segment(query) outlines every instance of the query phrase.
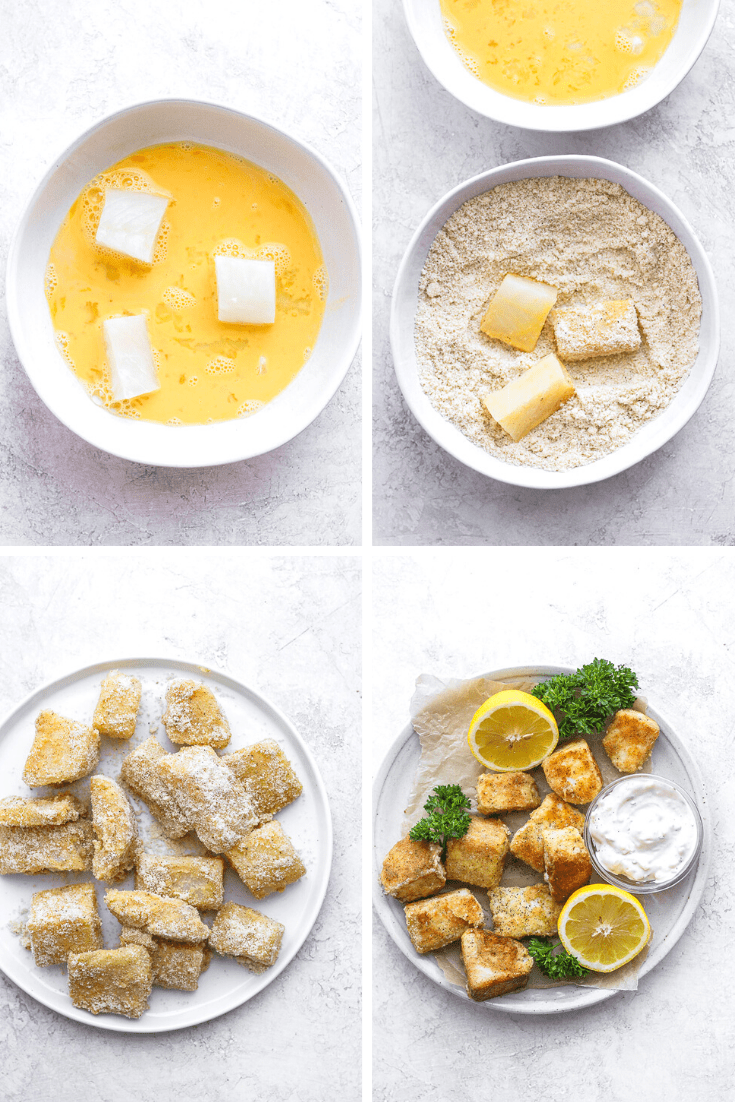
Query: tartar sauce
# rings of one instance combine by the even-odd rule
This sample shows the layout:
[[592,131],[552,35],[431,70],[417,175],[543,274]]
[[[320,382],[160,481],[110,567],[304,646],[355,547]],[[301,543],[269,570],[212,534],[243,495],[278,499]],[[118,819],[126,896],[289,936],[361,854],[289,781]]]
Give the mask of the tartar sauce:
[[625,778],[602,793],[590,815],[589,834],[595,845],[595,856],[599,864],[611,873],[624,876],[634,882],[668,882],[687,865],[697,845],[698,835],[697,826],[692,810],[677,789],[667,784],[662,778],[639,775]]

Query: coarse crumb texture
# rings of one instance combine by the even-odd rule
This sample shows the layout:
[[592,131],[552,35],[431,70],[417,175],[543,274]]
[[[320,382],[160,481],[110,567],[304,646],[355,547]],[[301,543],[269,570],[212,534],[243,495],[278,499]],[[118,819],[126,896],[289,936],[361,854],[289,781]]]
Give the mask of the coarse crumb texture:
[[90,773],[96,767],[99,757],[100,735],[93,728],[47,710],[40,713],[36,719],[34,741],[23,771],[23,779],[29,787],[66,784],[79,779]]
[[96,775],[91,778],[90,784],[93,825],[96,837],[94,844],[93,875],[99,880],[110,883],[123,879],[127,871],[133,869],[140,847],[136,822],[132,809],[121,787],[112,779],[103,775]]
[[135,732],[136,720],[141,697],[141,683],[138,678],[112,670],[102,682],[99,699],[93,717],[93,726],[104,736],[119,739],[130,739]]
[[0,825],[25,827],[40,826],[54,826],[77,820],[87,814],[86,806],[75,796],[69,793],[65,793],[49,797],[8,797],[0,800]]
[[158,777],[185,820],[190,823],[204,846],[215,853],[225,852],[258,823],[247,791],[212,749],[207,746],[188,746],[176,753],[163,756],[156,764]]
[[[599,459],[627,443],[641,427],[668,406],[686,378],[697,356],[701,303],[696,274],[685,248],[661,217],[644,207],[619,185],[602,179],[532,178],[502,185],[463,204],[442,228],[431,247],[420,280],[415,329],[416,352],[421,384],[433,406],[475,443],[503,462],[555,471],[568,470]],[[533,352],[522,353],[484,335],[479,326],[493,296],[507,273],[530,277],[558,288],[557,308],[594,306],[604,300],[634,300],[643,339],[637,351],[566,364],[578,393],[521,441],[515,443],[481,407],[480,393],[500,389],[543,357],[557,351],[549,318]]]
[[257,743],[223,756],[222,760],[245,786],[251,799],[255,813],[261,821],[275,814],[296,799],[302,793],[302,785],[284,752],[274,739],[266,739]]
[[157,770],[158,762],[168,754],[154,737],[150,737],[128,754],[121,764],[121,777],[132,791],[145,801],[152,815],[159,821],[166,836],[173,839],[181,838],[191,830],[191,824],[181,812],[176,802],[171,795],[167,786],[162,783]]
[[159,939],[152,953],[153,986],[188,991],[197,991],[199,977],[205,966],[205,950],[203,946],[177,943]]
[[484,921],[484,915],[481,907],[474,895],[466,887],[440,895],[408,903],[404,909],[407,931],[416,950],[422,954],[437,950],[459,939],[464,931],[470,926],[481,926]]
[[273,965],[279,954],[285,928],[282,924],[255,910],[228,901],[217,914],[209,938],[209,944],[220,954],[232,956],[241,964],[258,973]]
[[85,952],[102,948],[103,943],[94,885],[86,883],[39,891],[33,895],[27,926],[35,964],[39,967],[65,963],[69,952]]
[[554,827],[559,828],[571,826],[583,831],[585,816],[554,793],[550,793],[544,799],[539,807],[531,813],[529,820],[518,829],[511,840],[510,849],[512,854],[542,874],[544,870],[543,839],[543,829]]
[[208,745],[219,748],[226,746],[230,740],[230,728],[211,690],[202,684],[189,680],[176,680],[169,684],[166,694],[166,706],[162,717],[170,742],[181,745]]
[[188,856],[176,857],[142,853],[137,859],[136,872],[136,888],[164,896],[174,896],[201,910],[217,910],[223,904],[223,881],[224,863],[221,858]]
[[245,884],[256,899],[262,899],[274,892],[282,892],[284,888],[300,879],[306,871],[302,861],[280,824],[274,820],[252,831],[228,852],[227,856]]
[[130,945],[140,945],[152,952],[154,951],[158,942],[154,937],[142,930],[134,927],[122,926],[119,937],[121,946]]
[[0,875],[17,873],[28,874],[67,871],[84,871],[92,869],[93,841],[93,827],[87,819],[55,826],[43,827],[0,827]]
[[148,1007],[153,972],[149,953],[144,947],[131,945],[111,950],[99,950],[77,954],[71,953],[68,959],[69,994],[74,1005],[95,1014],[104,1013],[115,1013],[131,1018],[139,1018]]
[[210,929],[202,922],[196,909],[176,898],[159,896],[145,891],[109,890],[104,897],[108,908],[123,926],[138,928],[151,935],[181,942],[200,942],[206,940]]
[[412,902],[429,896],[440,890],[446,884],[446,875],[441,860],[442,846],[424,841],[416,841],[407,836],[394,845],[384,859],[380,879],[384,891],[404,903]]
[[496,887],[488,892],[489,907],[492,914],[495,933],[506,937],[517,938],[531,936],[550,936],[556,934],[558,918],[562,907],[554,901],[546,885],[532,885],[527,887]]

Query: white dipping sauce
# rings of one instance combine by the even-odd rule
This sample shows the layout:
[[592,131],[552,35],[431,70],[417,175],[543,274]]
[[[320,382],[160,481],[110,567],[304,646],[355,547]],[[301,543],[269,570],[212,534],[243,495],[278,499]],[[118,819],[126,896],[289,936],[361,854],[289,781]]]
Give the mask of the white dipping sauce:
[[617,783],[601,796],[590,817],[589,834],[595,845],[595,856],[600,865],[613,874],[624,876],[634,882],[665,882],[673,878],[688,862],[697,846],[698,834],[696,821],[689,805],[678,791],[659,778],[637,775]]

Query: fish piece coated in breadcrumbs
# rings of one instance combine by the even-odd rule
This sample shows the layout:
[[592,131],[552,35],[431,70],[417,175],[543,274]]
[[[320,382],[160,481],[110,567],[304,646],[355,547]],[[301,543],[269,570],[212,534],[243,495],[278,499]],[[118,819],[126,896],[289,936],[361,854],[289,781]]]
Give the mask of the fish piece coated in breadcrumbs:
[[587,804],[596,797],[603,785],[602,775],[587,742],[582,738],[567,743],[544,760],[542,766],[549,787],[559,796],[570,804]]
[[533,936],[550,936],[556,934],[561,905],[554,902],[546,885],[540,884],[523,888],[519,887],[498,887],[487,893],[495,932],[501,935],[514,938]]
[[545,868],[544,861],[542,832],[545,828],[573,826],[581,831],[584,826],[585,816],[553,793],[545,797],[540,806],[532,812],[527,822],[516,832],[511,841],[510,848],[512,854],[539,872],[543,873]]
[[632,773],[638,771],[650,756],[654,744],[659,734],[658,724],[651,718],[633,709],[623,709],[616,713],[603,739],[603,746],[613,764],[622,773]]
[[509,850],[510,830],[500,819],[471,817],[470,828],[462,838],[448,840],[445,867],[447,880],[456,880],[488,889],[500,883]]
[[444,887],[446,880],[445,870],[441,862],[442,846],[424,841],[414,841],[409,836],[394,845],[384,859],[381,875],[381,882],[385,892],[403,903],[412,902],[432,895]]
[[562,903],[577,889],[588,883],[592,870],[590,856],[580,831],[573,827],[545,829],[542,833],[544,851],[545,875],[552,898],[557,902]]
[[473,926],[483,926],[484,916],[481,906],[470,891],[465,887],[442,895],[406,904],[405,913],[408,933],[415,948],[421,954],[437,950],[459,939],[464,931]]
[[461,939],[461,950],[467,976],[466,990],[470,998],[476,1001],[484,1001],[525,987],[534,962],[521,942],[481,929],[473,929],[465,932]]
[[529,811],[538,807],[542,800],[535,780],[527,773],[520,771],[511,771],[501,774],[484,773],[477,780],[477,808],[481,815],[494,815],[509,811]]

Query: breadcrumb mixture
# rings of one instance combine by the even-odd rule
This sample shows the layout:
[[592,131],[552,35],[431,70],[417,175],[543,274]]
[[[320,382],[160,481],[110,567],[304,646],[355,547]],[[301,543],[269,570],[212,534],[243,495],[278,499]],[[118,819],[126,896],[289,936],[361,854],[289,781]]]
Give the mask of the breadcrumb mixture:
[[[701,301],[696,275],[687,251],[662,218],[643,206],[619,185],[604,180],[554,177],[529,179],[502,185],[463,204],[436,235],[421,276],[415,328],[416,351],[422,386],[433,406],[474,442],[504,462],[561,472],[599,459],[628,442],[641,427],[667,407],[686,378],[697,356]],[[558,288],[557,307],[587,307],[605,300],[634,299],[643,342],[637,351],[566,364],[578,394],[517,444],[483,410],[478,396],[485,390],[498,390],[556,348],[551,323],[548,318],[534,352],[524,354],[482,334],[479,326],[493,296],[507,273],[530,277]]]

